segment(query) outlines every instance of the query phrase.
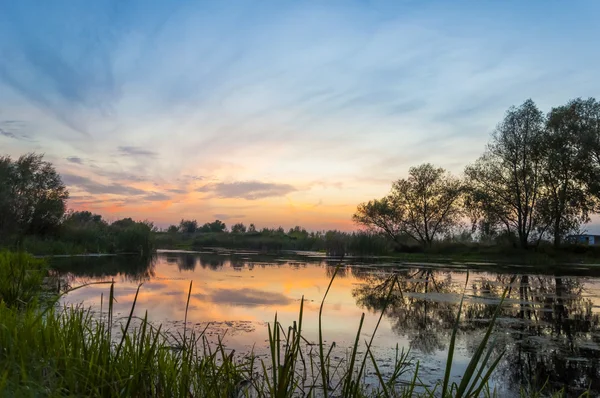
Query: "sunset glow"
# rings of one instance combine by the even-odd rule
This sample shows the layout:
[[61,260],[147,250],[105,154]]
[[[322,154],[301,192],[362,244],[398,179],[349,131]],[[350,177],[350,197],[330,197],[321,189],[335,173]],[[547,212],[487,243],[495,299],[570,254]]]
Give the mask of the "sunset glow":
[[236,222],[255,223],[258,228],[299,225],[312,230],[357,228],[350,219],[358,203],[387,194],[392,181],[406,176],[408,167],[429,161],[458,174],[482,152],[490,134],[508,107],[531,97],[544,110],[573,98],[599,95],[597,68],[600,55],[595,49],[600,27],[596,22],[600,4],[592,1],[569,3],[394,1],[354,2],[39,2],[34,9],[25,2],[5,1],[0,3],[0,152],[15,157],[30,151],[40,152],[55,165],[70,191],[70,208],[95,212],[110,220],[126,217],[151,220],[163,228],[186,217],[202,223],[220,218],[229,226]]

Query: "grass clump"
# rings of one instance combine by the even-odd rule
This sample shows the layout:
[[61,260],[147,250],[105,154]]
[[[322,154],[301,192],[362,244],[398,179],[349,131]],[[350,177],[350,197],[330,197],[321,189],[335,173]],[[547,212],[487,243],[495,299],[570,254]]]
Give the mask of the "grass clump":
[[[239,375],[230,358],[211,351],[202,335],[191,332],[183,339],[163,333],[160,327],[154,328],[146,318],[139,319],[133,316],[133,310],[122,324],[112,317],[112,303],[107,313],[100,315],[80,307],[61,308],[51,307],[41,313],[39,308],[30,307],[23,311],[16,311],[0,302],[0,396],[30,397],[49,396],[79,396],[102,397],[114,396],[149,397],[226,397],[228,391],[234,391]],[[117,338],[113,325],[120,329]]]
[[41,292],[44,279],[48,274],[48,267],[46,262],[42,259],[38,259],[26,253],[20,252],[0,251],[0,303],[4,303],[7,306],[26,305],[36,298]]

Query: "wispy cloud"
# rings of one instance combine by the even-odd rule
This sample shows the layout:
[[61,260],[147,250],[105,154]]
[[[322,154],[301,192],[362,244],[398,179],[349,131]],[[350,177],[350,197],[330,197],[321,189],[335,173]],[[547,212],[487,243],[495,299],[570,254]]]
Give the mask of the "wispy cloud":
[[245,215],[243,214],[232,214],[220,213],[216,213],[218,214],[213,214],[213,217],[216,219],[222,220],[235,219],[240,219],[245,217]]
[[72,163],[78,164],[81,165],[84,163],[82,158],[75,156],[69,156],[71,157],[67,157],[66,160]]
[[199,192],[210,192],[220,198],[240,198],[250,200],[255,200],[264,198],[284,196],[298,190],[290,184],[267,183],[258,181],[239,181],[241,182],[221,183],[214,183],[205,185],[198,189]]
[[156,157],[157,153],[153,151],[141,148],[142,147],[132,146],[121,146],[117,148],[119,152],[124,155],[133,156],[152,157]]
[[144,196],[143,200],[154,201],[162,201],[169,200],[171,197],[169,195],[162,193],[153,192],[149,194]]
[[68,186],[75,186],[91,194],[102,194],[125,195],[141,195],[146,194],[146,191],[132,187],[118,184],[104,184],[98,183],[88,178],[66,173],[62,173],[62,181]]
[[178,188],[174,188],[170,189],[167,189],[168,192],[176,194],[184,194],[188,192],[187,190]]
[[107,168],[97,167],[99,166],[95,166],[91,169],[97,176],[105,177],[113,181],[124,182],[124,183],[131,182],[146,182],[152,179],[148,176],[142,175],[131,172],[115,170],[111,170]]
[[34,141],[28,133],[24,132],[24,123],[19,121],[13,120],[7,120],[3,121],[0,121],[0,135],[17,140],[29,142],[33,142]]

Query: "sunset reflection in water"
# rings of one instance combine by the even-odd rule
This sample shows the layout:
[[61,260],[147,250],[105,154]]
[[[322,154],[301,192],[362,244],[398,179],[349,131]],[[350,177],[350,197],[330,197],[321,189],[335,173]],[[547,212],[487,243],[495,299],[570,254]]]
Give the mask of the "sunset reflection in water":
[[[599,282],[597,271],[579,271],[577,276],[530,275],[519,269],[497,272],[470,271],[468,284],[466,270],[420,266],[391,267],[374,264],[344,262],[338,272],[324,305],[323,331],[327,345],[336,342],[335,358],[343,358],[347,348],[353,344],[361,314],[366,313],[360,341],[370,338],[385,304],[385,298],[391,288],[392,294],[374,342],[373,353],[383,361],[382,370],[392,360],[395,346],[410,348],[413,358],[420,361],[423,381],[432,383],[442,376],[450,337],[464,289],[465,300],[452,373],[458,381],[491,318],[506,287],[511,287],[497,324],[498,352],[508,350],[493,381],[500,388],[533,380],[548,380],[557,387],[571,380],[581,380],[571,388],[590,384],[596,389],[600,381]],[[135,310],[136,316],[144,316],[146,311],[151,322],[173,331],[182,330],[190,282],[192,286],[188,312],[188,328],[206,329],[209,341],[214,342],[221,336],[227,348],[242,353],[265,354],[267,345],[267,323],[272,322],[275,314],[283,325],[290,325],[298,319],[300,300],[304,297],[303,333],[309,342],[318,341],[318,314],[321,301],[338,263],[312,258],[286,259],[245,254],[229,255],[210,253],[161,253],[151,260],[141,261],[135,257],[112,257],[93,259],[71,259],[54,262],[64,278],[72,287],[89,282],[115,280],[116,316],[125,316],[129,313],[138,285],[142,282]],[[91,306],[98,311],[104,296],[104,309],[111,285],[91,285],[68,294],[63,302]]]

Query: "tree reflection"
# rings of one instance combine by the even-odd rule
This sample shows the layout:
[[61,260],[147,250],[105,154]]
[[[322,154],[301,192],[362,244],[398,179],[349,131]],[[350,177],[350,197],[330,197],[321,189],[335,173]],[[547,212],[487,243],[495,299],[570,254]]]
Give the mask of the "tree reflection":
[[217,270],[223,267],[225,263],[225,260],[223,256],[216,254],[204,254],[204,253],[198,256],[200,265],[203,269]]
[[155,276],[155,272],[156,256],[98,256],[92,257],[79,256],[75,257],[53,258],[50,264],[52,268],[61,278],[65,282],[70,286],[74,280],[89,279],[120,279],[129,282],[139,283],[147,281]]
[[177,262],[178,270],[181,271],[191,271],[193,272],[196,268],[198,261],[197,255],[193,254],[189,254],[185,253],[187,254],[181,254],[177,256]]
[[[586,295],[585,278],[552,276],[476,273],[466,287],[459,331],[461,343],[473,352],[501,300],[504,290],[509,289],[496,326],[498,339],[497,352],[506,349],[506,353],[497,373],[498,377],[515,385],[543,385],[547,380],[552,388],[566,387],[569,394],[581,392],[590,386],[593,391],[600,391],[600,319],[594,308],[592,300]],[[390,321],[395,332],[408,338],[412,348],[428,355],[447,348],[458,311],[466,277],[465,273],[428,269],[415,269],[393,272],[353,269],[353,275],[365,283],[353,289],[353,295],[358,305],[372,312],[380,312],[386,305],[386,296],[391,288],[392,293],[385,315]]]

